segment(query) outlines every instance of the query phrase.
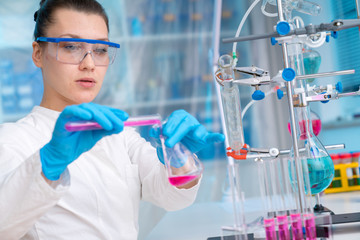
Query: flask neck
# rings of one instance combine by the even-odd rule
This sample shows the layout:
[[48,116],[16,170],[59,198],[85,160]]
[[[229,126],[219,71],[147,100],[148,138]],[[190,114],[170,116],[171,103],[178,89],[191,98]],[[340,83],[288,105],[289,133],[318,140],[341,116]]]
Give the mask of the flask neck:
[[316,137],[314,133],[313,132],[312,121],[310,117],[310,112],[308,107],[296,107],[295,109],[295,113],[297,121],[297,127],[296,125],[297,130],[297,134],[298,140],[305,140],[311,138]]

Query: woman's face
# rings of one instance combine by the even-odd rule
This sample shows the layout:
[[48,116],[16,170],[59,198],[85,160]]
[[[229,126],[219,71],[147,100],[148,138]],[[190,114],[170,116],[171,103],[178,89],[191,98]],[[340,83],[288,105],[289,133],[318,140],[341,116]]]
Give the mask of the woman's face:
[[[36,65],[42,69],[44,85],[44,93],[42,101],[40,105],[54,110],[61,111],[68,105],[90,102],[96,97],[101,87],[107,70],[107,66],[95,66],[91,54],[87,55],[80,64],[76,65],[62,63],[56,60],[56,44],[52,43],[45,43],[40,48],[38,43],[33,42],[33,58]],[[106,24],[103,18],[99,15],[86,13],[65,9],[60,9],[54,12],[54,22],[50,24],[46,30],[46,37],[59,38],[77,38],[101,40],[108,41],[108,32]]]

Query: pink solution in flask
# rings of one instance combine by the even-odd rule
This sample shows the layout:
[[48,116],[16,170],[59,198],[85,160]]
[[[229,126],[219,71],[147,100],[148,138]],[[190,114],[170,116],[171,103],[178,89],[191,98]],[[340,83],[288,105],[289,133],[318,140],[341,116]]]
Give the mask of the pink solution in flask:
[[188,176],[173,176],[168,178],[171,185],[172,184],[174,186],[178,187],[186,184],[187,183],[188,183],[200,177],[198,176],[200,175],[190,175]]
[[161,140],[165,166],[167,171],[168,179],[170,184],[177,187],[184,185],[200,177],[203,171],[203,166],[199,159],[198,159],[196,155],[191,152],[180,142],[176,143],[172,148],[166,147],[164,143],[164,138],[160,138]]

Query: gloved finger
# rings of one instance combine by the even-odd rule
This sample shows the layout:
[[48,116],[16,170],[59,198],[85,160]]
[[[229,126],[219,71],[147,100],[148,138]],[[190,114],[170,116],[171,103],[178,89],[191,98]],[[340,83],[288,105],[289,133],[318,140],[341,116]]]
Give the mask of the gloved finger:
[[123,130],[124,126],[123,120],[115,114],[111,108],[103,107],[104,108],[99,108],[99,112],[100,110],[110,122],[111,121],[113,128],[120,132]]
[[172,135],[167,135],[168,139],[165,141],[165,145],[168,147],[172,148],[175,144],[179,142],[190,132],[195,128],[198,126],[194,125],[191,119],[185,117],[183,120],[172,133]]
[[86,104],[82,104],[78,106],[80,107],[87,110],[91,112],[92,116],[92,120],[96,121],[103,129],[109,131],[113,129],[113,125],[110,120],[106,117],[104,113],[102,113],[99,109],[99,105],[95,104],[88,103]]
[[222,142],[225,140],[225,136],[223,134],[219,133],[208,133],[208,135],[207,135],[205,140],[207,144]]
[[[165,136],[168,136],[173,135],[174,132],[181,123],[186,118],[191,118],[192,116],[184,110],[176,110],[171,114],[167,120],[166,124],[164,125],[163,132]],[[197,121],[196,118],[195,121]],[[192,120],[194,120],[193,118]]]
[[91,120],[92,116],[91,112],[90,112],[87,110],[80,107],[80,105],[73,105],[65,107],[65,108],[62,112],[59,117],[68,118],[78,118],[82,120]]
[[121,121],[126,121],[129,117],[128,113],[122,110],[114,108],[109,107],[105,107],[112,112],[119,118],[120,118]]
[[194,130],[192,134],[192,136],[193,140],[201,142],[205,144],[207,135],[208,135],[208,131],[206,129],[203,125],[198,125]]

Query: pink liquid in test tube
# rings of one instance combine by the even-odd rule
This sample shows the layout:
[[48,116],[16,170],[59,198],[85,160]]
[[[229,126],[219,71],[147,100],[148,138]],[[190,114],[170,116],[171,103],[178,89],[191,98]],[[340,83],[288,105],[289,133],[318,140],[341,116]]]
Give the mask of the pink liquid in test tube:
[[306,236],[306,240],[316,240],[316,230],[315,219],[314,214],[307,214],[303,217],[305,218],[305,224]]
[[279,240],[290,240],[290,233],[288,223],[288,219],[287,215],[282,215],[284,216],[277,216],[278,228],[278,230]]
[[303,232],[302,225],[301,214],[299,213],[297,214],[292,214],[290,215],[291,219],[292,231],[293,240],[303,240]]
[[[102,128],[97,122],[87,121],[79,121],[77,122],[69,122],[65,124],[65,126],[66,130],[71,132],[74,131],[80,131],[95,130],[102,129]],[[138,126],[157,125],[155,124],[161,125],[161,123],[160,119],[142,119],[136,120],[136,118],[132,119],[133,118],[129,118],[128,121],[124,121],[124,126]]]
[[266,240],[277,240],[276,230],[275,225],[275,219],[273,218],[269,219],[264,219],[264,223],[266,236]]

